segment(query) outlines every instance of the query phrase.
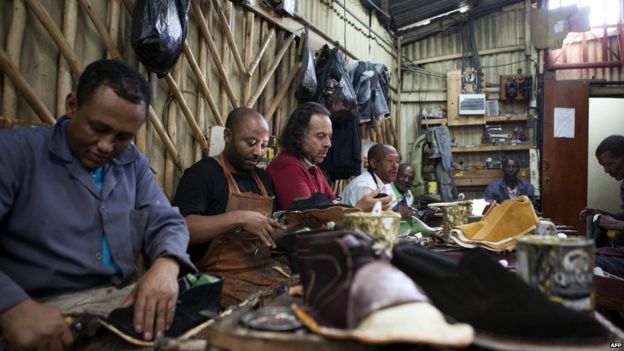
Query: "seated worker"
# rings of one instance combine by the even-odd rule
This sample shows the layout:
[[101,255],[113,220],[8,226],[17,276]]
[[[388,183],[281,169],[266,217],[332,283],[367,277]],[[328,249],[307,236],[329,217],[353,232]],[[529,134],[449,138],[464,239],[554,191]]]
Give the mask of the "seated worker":
[[409,164],[403,163],[399,165],[396,180],[390,184],[393,194],[393,201],[390,207],[394,212],[400,212],[403,220],[408,220],[412,212],[411,208],[414,201],[414,197],[410,189],[413,183],[415,176],[415,169]]
[[[80,77],[76,93],[66,97],[66,114],[52,127],[17,129],[0,133],[0,196],[0,326],[4,338],[14,349],[68,349],[73,342],[72,335],[62,316],[63,311],[54,306],[54,297],[66,298],[67,294],[81,292],[80,300],[93,299],[96,291],[107,291],[107,301],[134,305],[134,329],[148,340],[163,335],[172,323],[178,292],[177,279],[181,269],[195,271],[187,255],[188,232],[182,216],[171,205],[155,181],[148,161],[131,142],[144,122],[150,101],[150,87],[147,81],[132,68],[116,60],[100,60],[88,65]],[[135,260],[139,251],[145,251],[152,265],[134,287],[130,285],[122,289],[89,289],[94,287],[119,286],[136,278]]]
[[489,183],[483,195],[486,200],[495,200],[496,202],[501,203],[505,200],[525,195],[530,199],[534,207],[536,206],[534,186],[518,177],[520,166],[520,161],[514,157],[505,157],[502,162],[502,166],[504,177]]
[[179,207],[188,224],[190,235],[189,254],[200,271],[223,276],[224,280],[222,303],[228,305],[242,302],[252,294],[263,288],[272,288],[286,283],[286,278],[272,267],[281,265],[271,259],[271,248],[275,248],[275,238],[285,227],[271,218],[274,200],[271,183],[265,171],[256,166],[265,155],[270,136],[268,125],[264,117],[254,110],[244,107],[232,110],[227,118],[224,134],[225,148],[217,158],[204,158],[185,171],[178,185],[173,203]]
[[[313,102],[307,102],[297,107],[290,116],[280,136],[280,142],[281,150],[279,154],[267,167],[267,171],[274,186],[278,210],[287,210],[294,199],[307,198],[316,193],[320,192],[332,200],[337,199],[332,189],[318,165],[322,163],[331,147],[332,125],[330,118],[330,112],[323,105]],[[370,210],[376,201],[373,194],[362,199],[356,207],[366,211]],[[390,199],[381,201],[384,206],[388,207],[390,203]]]
[[376,144],[371,146],[367,153],[368,165],[367,171],[358,176],[349,183],[343,191],[342,196],[342,201],[347,204],[354,205],[361,199],[372,192],[379,190],[386,195],[392,200],[394,197],[387,184],[394,181],[397,176],[400,157],[395,148],[386,144]]
[[[624,278],[624,248],[618,247],[614,250],[605,250],[611,253],[605,252],[600,247],[611,246],[610,239],[618,246],[624,238],[624,136],[620,135],[611,135],[602,141],[598,146],[595,152],[598,161],[603,168],[605,172],[615,179],[620,182],[620,196],[622,212],[617,214],[613,214],[597,209],[587,208],[581,211],[579,215],[580,219],[585,221],[587,216],[592,216],[594,228],[592,233],[597,248],[596,265],[606,271]],[[608,237],[609,232],[613,233],[613,238]]]

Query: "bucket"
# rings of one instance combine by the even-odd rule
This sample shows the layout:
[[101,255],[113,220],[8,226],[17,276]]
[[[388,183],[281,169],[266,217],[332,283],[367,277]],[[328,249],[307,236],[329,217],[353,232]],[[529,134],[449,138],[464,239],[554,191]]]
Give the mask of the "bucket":
[[521,278],[530,285],[539,289],[551,300],[562,304],[570,308],[581,311],[593,311],[595,300],[593,285],[593,271],[595,259],[595,250],[593,241],[584,237],[576,237],[560,238],[556,236],[537,236],[529,235],[517,239],[517,262],[516,271]]
[[368,234],[376,239],[383,244],[384,248],[391,251],[396,241],[398,242],[400,222],[400,215],[391,211],[382,211],[378,214],[359,212],[345,214],[343,225],[345,229],[359,230]]

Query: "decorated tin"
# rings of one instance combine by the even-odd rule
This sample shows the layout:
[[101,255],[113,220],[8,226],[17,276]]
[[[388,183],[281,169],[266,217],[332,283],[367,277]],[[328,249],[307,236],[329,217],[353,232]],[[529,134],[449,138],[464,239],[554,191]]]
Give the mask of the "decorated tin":
[[585,311],[592,311],[594,307],[593,272],[595,257],[595,250],[593,241],[584,237],[576,237],[560,238],[556,236],[537,236],[529,235],[518,239],[517,250],[517,274],[530,285],[539,289],[553,301],[561,303],[570,308]]
[[430,207],[436,207],[440,208],[442,215],[443,233],[448,237],[451,230],[455,227],[469,222],[469,216],[472,215],[472,203],[471,199],[466,201],[461,201],[442,203],[434,203],[427,205]]
[[379,214],[360,212],[345,214],[343,225],[345,229],[357,229],[366,233],[373,237],[383,244],[386,249],[390,251],[392,250],[394,243],[398,241],[400,222],[400,215],[391,211],[381,211]]

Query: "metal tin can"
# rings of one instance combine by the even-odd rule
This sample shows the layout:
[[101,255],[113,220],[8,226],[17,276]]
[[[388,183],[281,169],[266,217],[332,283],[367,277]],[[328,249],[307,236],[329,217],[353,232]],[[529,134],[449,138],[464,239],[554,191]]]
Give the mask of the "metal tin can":
[[593,288],[593,271],[595,259],[595,250],[593,241],[584,237],[576,237],[560,238],[556,236],[536,236],[530,235],[518,239],[517,250],[517,274],[530,285],[536,287],[553,301],[561,303],[570,308],[582,311],[593,311],[595,299]]
[[389,251],[392,251],[393,246],[398,240],[400,224],[400,217],[397,213],[390,211],[383,211],[379,214],[368,213],[360,212],[345,214],[343,225],[345,229],[360,230],[370,235],[382,243],[384,247]]

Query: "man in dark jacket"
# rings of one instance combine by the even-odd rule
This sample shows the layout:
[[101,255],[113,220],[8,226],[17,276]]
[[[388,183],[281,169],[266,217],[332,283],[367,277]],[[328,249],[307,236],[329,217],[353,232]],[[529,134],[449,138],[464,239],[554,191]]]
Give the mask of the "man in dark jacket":
[[502,163],[504,177],[494,181],[489,184],[486,189],[483,196],[487,200],[494,200],[499,203],[501,203],[505,200],[517,197],[524,195],[528,196],[535,208],[535,191],[533,185],[519,178],[520,163],[518,159],[514,157],[505,157]]

